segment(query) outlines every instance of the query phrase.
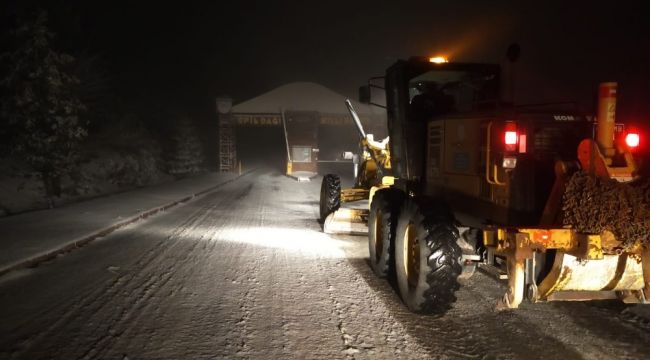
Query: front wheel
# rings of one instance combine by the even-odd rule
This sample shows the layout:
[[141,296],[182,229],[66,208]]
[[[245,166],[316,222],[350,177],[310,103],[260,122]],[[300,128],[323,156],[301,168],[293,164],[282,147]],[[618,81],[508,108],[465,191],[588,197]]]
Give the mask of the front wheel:
[[339,176],[332,174],[326,174],[323,178],[321,186],[320,199],[320,214],[319,214],[321,222],[324,222],[328,215],[336,211],[340,207],[341,185]]
[[393,249],[395,242],[395,235],[397,219],[403,197],[397,192],[389,190],[380,190],[374,196],[372,200],[368,221],[368,232],[370,264],[373,270],[378,277],[385,277],[393,273],[394,263],[393,259],[394,255]]
[[458,278],[462,270],[461,261],[461,250],[457,243],[459,234],[457,229],[448,218],[439,216],[429,211],[432,207],[412,199],[405,202],[400,213],[396,229],[395,264],[397,283],[402,299],[410,310],[417,313],[432,314],[441,314],[447,311],[456,300],[455,293],[459,288]]

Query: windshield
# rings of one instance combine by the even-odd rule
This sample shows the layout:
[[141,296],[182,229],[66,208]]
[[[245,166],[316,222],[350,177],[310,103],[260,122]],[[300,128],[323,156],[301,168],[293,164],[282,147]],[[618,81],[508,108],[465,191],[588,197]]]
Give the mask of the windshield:
[[433,70],[412,78],[409,82],[409,100],[413,114],[417,117],[427,117],[453,112],[464,112],[476,109],[479,105],[493,102],[498,99],[498,76],[492,73],[465,71]]

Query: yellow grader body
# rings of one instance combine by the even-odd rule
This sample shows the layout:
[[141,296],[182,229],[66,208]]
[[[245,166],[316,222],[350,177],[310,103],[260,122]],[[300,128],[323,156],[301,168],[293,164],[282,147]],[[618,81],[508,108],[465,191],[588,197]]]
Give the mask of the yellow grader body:
[[[517,229],[509,231],[505,229],[484,230],[484,243],[494,252],[490,255],[499,255],[506,258],[507,273],[504,277],[508,282],[508,290],[503,299],[503,306],[514,308],[518,306],[525,296],[530,302],[563,300],[619,299],[629,303],[645,303],[649,293],[645,279],[650,279],[650,258],[647,250],[639,249],[637,253],[614,254],[604,254],[602,240],[612,235],[599,235],[581,234],[571,229]],[[533,277],[532,271],[539,265],[534,263],[537,258],[536,253],[545,253],[549,251],[555,251],[550,270],[542,280],[537,283]]]
[[[650,297],[650,252],[639,241],[622,249],[620,240],[610,231],[606,230],[599,234],[581,233],[569,224],[562,228],[488,228],[483,231],[483,243],[488,249],[488,258],[483,267],[493,267],[495,254],[506,258],[507,273],[502,277],[508,280],[508,290],[502,301],[502,306],[516,308],[525,297],[532,302],[562,300],[618,299],[631,303],[645,303]],[[635,162],[629,150],[614,142],[614,111],[616,103],[616,83],[603,83],[600,89],[600,96],[597,141],[586,139],[581,142],[577,151],[581,169],[593,176],[625,182],[633,180],[637,171]],[[566,172],[570,165],[559,162],[556,166],[556,181],[542,218],[548,222],[557,216],[558,206],[566,189]],[[543,257],[547,271],[543,279],[535,279],[535,272],[541,266],[534,262]],[[615,155],[619,155],[616,165],[612,160]],[[553,256],[538,256],[552,252]]]
[[351,103],[346,101],[347,106],[360,134],[361,161],[358,165],[354,188],[340,189],[340,207],[323,216],[323,211],[321,211],[324,232],[331,234],[368,234],[367,222],[370,199],[378,189],[385,188],[393,185],[393,178],[384,174],[390,174],[391,167],[390,160],[390,153],[388,147],[388,138],[380,142],[375,141],[372,134],[366,134],[362,127],[361,122]]
[[[507,282],[507,292],[499,302],[500,308],[517,308],[525,298],[531,302],[618,299],[628,303],[646,303],[650,296],[650,252],[649,248],[650,220],[643,220],[643,212],[621,208],[626,216],[619,219],[611,204],[594,203],[598,198],[580,188],[583,180],[597,185],[604,181],[612,190],[617,188],[608,181],[623,184],[638,180],[638,169],[629,147],[618,138],[615,129],[616,83],[603,83],[599,90],[599,101],[595,137],[583,136],[576,141],[570,156],[576,161],[555,158],[554,174],[541,173],[526,161],[553,146],[552,139],[581,126],[579,134],[592,134],[594,123],[586,121],[568,123],[574,117],[565,115],[550,117],[566,129],[555,132],[536,121],[520,121],[523,133],[518,131],[513,121],[495,120],[484,115],[430,117],[423,128],[408,118],[417,112],[402,108],[417,105],[413,98],[408,102],[402,98],[411,93],[399,89],[436,78],[425,71],[473,69],[482,74],[493,68],[475,64],[431,65],[409,60],[397,63],[387,71],[387,101],[394,117],[389,123],[391,141],[397,138],[398,144],[377,143],[367,137],[359,125],[363,154],[354,188],[339,191],[340,207],[325,218],[324,231],[331,233],[368,233],[371,266],[378,276],[395,276],[401,296],[409,309],[416,312],[444,312],[454,300],[457,279],[471,276],[476,268]],[[552,180],[542,191],[529,186],[539,173]],[[595,226],[589,222],[590,211],[600,214]],[[478,222],[465,221],[463,216],[469,214],[483,220]],[[527,201],[537,196],[537,213]],[[422,135],[425,140],[420,146],[413,140]],[[405,74],[423,74],[409,81]],[[625,231],[627,218],[633,231]],[[542,197],[531,193],[546,191]],[[356,119],[355,112],[348,103],[352,116]],[[528,154],[531,148],[540,153]],[[621,194],[630,192],[624,187]]]

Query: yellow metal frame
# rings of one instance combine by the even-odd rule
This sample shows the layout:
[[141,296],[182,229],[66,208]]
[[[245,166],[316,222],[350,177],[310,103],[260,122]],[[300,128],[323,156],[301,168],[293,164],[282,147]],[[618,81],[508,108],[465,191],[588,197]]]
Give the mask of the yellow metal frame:
[[361,172],[356,180],[355,187],[366,188],[381,185],[382,179],[377,176],[381,174],[380,169],[391,171],[391,162],[390,151],[386,148],[373,145],[367,138],[361,139],[361,144],[364,150],[362,156],[363,162],[361,168]]
[[369,196],[368,208],[369,210],[376,192],[382,189],[388,188],[394,185],[395,178],[391,176],[384,176],[381,181],[381,185],[377,186],[370,187]]
[[[508,289],[501,302],[504,307],[517,308],[526,294],[531,301],[578,300],[617,298],[627,302],[647,302],[650,298],[650,249],[645,249],[640,243],[623,253],[614,252],[619,243],[613,233],[606,231],[600,234],[582,234],[571,228],[505,228],[493,227],[483,231],[484,245],[489,248],[486,269],[501,276],[498,269],[492,266],[495,255],[505,258],[508,283]],[[615,96],[601,92],[599,107],[598,140],[584,139],[578,147],[578,159],[583,170],[597,176],[615,179],[622,182],[633,180],[637,175],[637,169],[634,159],[628,149],[620,143],[613,143]],[[557,162],[555,167],[556,179],[551,195],[547,201],[541,221],[542,226],[556,224],[562,197],[571,169],[577,167],[570,163]],[[492,161],[491,142],[492,121],[487,126],[485,179],[491,186],[507,186],[507,180],[498,178],[498,166]],[[538,279],[538,265],[547,268],[543,279]],[[626,163],[619,161],[614,164],[613,157],[617,154],[622,155]],[[536,264],[537,261],[551,261],[545,264]],[[616,84],[602,84],[607,88]]]
[[365,138],[361,139],[361,144],[365,150],[366,149],[372,153],[372,154],[364,152],[364,161],[371,160],[376,161],[381,168],[386,169],[391,169],[391,160],[390,151],[386,148],[377,147],[373,145]]
[[292,161],[288,160],[286,164],[286,175],[291,175],[292,173]]
[[[486,152],[486,158],[485,177],[487,182],[491,185],[501,186],[505,186],[508,184],[504,181],[500,181],[498,178],[498,168],[497,164],[493,164],[491,160],[491,129],[493,122],[489,122],[487,126]],[[490,173],[490,168],[491,164],[493,167],[493,172],[494,174],[493,179]]]
[[650,250],[638,248],[636,253],[608,254],[603,251],[603,241],[611,241],[612,234],[606,232],[602,234],[582,234],[568,228],[547,229],[535,228],[508,229],[503,228],[494,228],[483,231],[484,245],[494,249],[495,254],[506,257],[508,289],[501,302],[506,308],[516,308],[523,300],[526,290],[526,262],[534,260],[535,252],[545,252],[549,250],[556,250],[556,254],[549,272],[539,284],[534,283],[527,285],[535,288],[532,301],[545,300],[587,300],[602,296],[602,292],[610,292],[626,301],[643,302],[650,298]]
[[349,202],[367,199],[369,198],[369,190],[360,188],[351,188],[349,189],[342,189],[340,197],[341,202]]

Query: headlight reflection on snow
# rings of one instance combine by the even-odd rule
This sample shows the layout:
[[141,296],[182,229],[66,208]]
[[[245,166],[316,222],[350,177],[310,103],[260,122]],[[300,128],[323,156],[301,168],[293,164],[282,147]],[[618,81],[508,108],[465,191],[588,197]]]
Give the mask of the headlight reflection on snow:
[[243,243],[275,248],[333,258],[344,258],[345,254],[343,249],[346,245],[345,242],[331,238],[326,234],[312,230],[302,229],[276,228],[270,227],[258,227],[250,228],[228,228],[216,234],[214,240],[219,241],[226,241]]

